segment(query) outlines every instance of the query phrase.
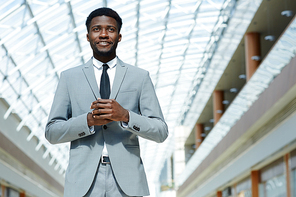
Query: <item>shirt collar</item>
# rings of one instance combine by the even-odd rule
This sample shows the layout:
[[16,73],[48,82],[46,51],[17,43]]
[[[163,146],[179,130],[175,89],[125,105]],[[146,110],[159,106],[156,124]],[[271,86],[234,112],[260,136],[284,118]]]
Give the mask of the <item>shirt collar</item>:
[[[118,57],[116,56],[115,58],[106,63],[106,65],[107,63],[110,69],[111,69],[115,67],[116,66]],[[100,61],[93,57],[92,56],[93,61],[93,65],[100,69],[102,69],[102,66],[104,63]]]

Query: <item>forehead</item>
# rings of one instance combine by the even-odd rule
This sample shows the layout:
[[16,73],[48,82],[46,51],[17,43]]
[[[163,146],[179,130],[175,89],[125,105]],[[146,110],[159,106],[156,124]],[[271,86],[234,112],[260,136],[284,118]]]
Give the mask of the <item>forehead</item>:
[[113,18],[108,16],[102,15],[104,16],[98,16],[93,18],[91,21],[90,26],[92,26],[90,27],[99,25],[102,26],[113,26],[117,28],[117,21]]

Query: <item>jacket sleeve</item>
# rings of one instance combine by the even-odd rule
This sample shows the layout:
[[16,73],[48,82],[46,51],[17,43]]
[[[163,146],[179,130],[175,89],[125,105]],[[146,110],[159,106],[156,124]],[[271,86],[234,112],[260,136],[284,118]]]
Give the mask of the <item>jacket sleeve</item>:
[[140,95],[139,106],[140,110],[140,114],[130,111],[130,116],[128,124],[127,130],[138,135],[142,137],[159,143],[164,141],[168,135],[168,128],[166,123],[165,123],[163,115],[157,98],[153,84],[149,76],[148,71],[142,82],[142,87]]
[[51,110],[50,112],[48,121],[46,125],[45,132],[45,136],[48,141],[53,144],[67,142],[75,140],[92,134],[87,124],[87,113],[80,115],[76,117],[72,117],[71,101],[70,98],[67,86],[67,79],[66,75],[62,71],[60,78],[55,95]]

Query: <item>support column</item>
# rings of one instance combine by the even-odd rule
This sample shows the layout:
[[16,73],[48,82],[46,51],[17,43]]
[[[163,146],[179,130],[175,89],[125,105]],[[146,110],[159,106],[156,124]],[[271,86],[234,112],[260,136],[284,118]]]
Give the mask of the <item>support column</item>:
[[290,156],[288,152],[284,157],[285,164],[286,178],[286,185],[287,193],[287,197],[291,197],[291,188],[290,186],[291,184],[290,179],[291,181],[290,176],[290,167],[289,162]]
[[234,190],[233,188],[233,192],[232,196],[236,196],[235,197],[238,195],[237,192],[237,184],[236,182],[233,186]]
[[202,138],[202,133],[204,132],[204,128],[203,124],[196,124],[195,129],[195,139],[196,151],[201,144],[204,138],[203,136]]
[[26,197],[25,192],[23,190],[21,193],[20,191],[19,197]]
[[223,102],[224,98],[224,92],[219,90],[215,90],[213,94],[213,105],[214,113],[213,111],[214,117],[214,125],[219,121],[223,114],[224,110],[224,106],[222,102]]
[[222,197],[222,191],[217,191],[217,197]]
[[251,177],[252,193],[252,197],[259,197],[259,187],[260,179],[260,175],[259,171],[255,170],[257,171],[251,171]]
[[2,196],[4,197],[6,194],[5,195],[6,191],[6,187],[3,185],[1,185]]
[[[259,66],[261,61],[261,57],[260,40],[260,34],[256,32],[250,32],[245,35],[245,50],[246,68],[246,77],[247,81],[250,79],[255,72]],[[255,58],[257,57],[260,57],[259,59]]]

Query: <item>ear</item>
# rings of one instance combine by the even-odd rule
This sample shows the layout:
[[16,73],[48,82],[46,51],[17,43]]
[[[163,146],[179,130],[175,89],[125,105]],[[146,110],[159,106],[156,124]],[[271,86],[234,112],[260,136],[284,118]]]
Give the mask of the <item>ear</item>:
[[89,34],[88,33],[86,34],[87,40],[89,43]]
[[118,42],[120,42],[122,38],[122,34],[119,34]]

